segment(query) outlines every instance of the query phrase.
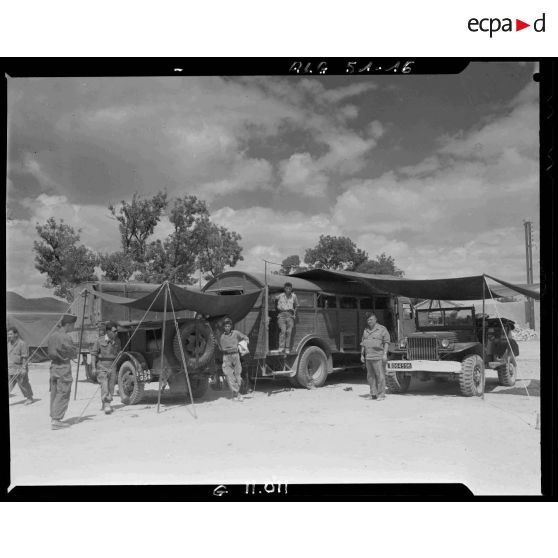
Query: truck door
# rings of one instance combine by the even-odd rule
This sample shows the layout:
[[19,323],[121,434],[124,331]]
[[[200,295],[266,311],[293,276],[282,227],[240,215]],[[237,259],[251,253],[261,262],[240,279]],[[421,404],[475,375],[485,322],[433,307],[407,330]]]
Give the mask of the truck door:
[[345,352],[352,352],[360,350],[360,339],[358,311],[358,298],[351,296],[339,296],[338,312],[339,334],[339,350]]

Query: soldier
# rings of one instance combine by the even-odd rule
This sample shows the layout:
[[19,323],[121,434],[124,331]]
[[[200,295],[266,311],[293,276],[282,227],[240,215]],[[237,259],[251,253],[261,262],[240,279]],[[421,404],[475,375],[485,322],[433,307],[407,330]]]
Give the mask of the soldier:
[[367,379],[370,386],[370,398],[380,401],[385,399],[385,367],[390,339],[389,333],[385,327],[377,322],[377,318],[374,313],[370,313],[367,318],[368,327],[364,331],[361,343],[362,349],[361,358],[361,362],[366,364],[367,374]]
[[95,342],[91,352],[92,358],[92,365],[97,373],[97,379],[101,387],[101,396],[102,410],[107,414],[111,414],[113,411],[111,403],[116,382],[116,370],[114,364],[115,359],[121,351],[121,343],[117,333],[117,325],[113,322],[108,322],[105,327],[106,333],[98,338]]
[[278,312],[277,320],[280,331],[279,340],[279,351],[286,353],[290,352],[291,336],[296,318],[296,314],[298,306],[298,300],[296,294],[293,293],[292,283],[286,282],[284,285],[284,291],[277,296],[275,300],[276,308]]
[[52,360],[50,368],[50,405],[51,427],[54,430],[64,428],[71,425],[61,422],[67,410],[70,398],[73,378],[72,377],[70,360],[77,357],[77,351],[68,333],[73,329],[77,317],[73,315],[65,314],[61,320],[60,324],[55,332],[50,335],[48,342],[48,357]]
[[26,344],[19,336],[18,330],[14,327],[9,327],[7,333],[8,373],[9,377],[10,393],[17,383],[23,395],[26,399],[24,404],[28,405],[34,402],[32,389],[28,377],[28,369],[27,365],[28,349]]
[[248,343],[249,339],[246,335],[236,330],[232,330],[232,320],[228,317],[223,320],[224,333],[220,337],[219,343],[220,347],[223,352],[223,360],[222,369],[227,379],[228,384],[231,391],[233,400],[242,401],[243,397],[240,393],[242,368],[238,346],[240,341],[244,341]]

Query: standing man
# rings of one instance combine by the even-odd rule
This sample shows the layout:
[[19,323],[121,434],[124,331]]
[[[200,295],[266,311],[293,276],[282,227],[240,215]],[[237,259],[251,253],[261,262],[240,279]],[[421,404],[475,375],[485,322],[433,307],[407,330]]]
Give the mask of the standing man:
[[238,345],[240,341],[245,341],[247,345],[250,339],[244,334],[238,331],[232,329],[232,320],[227,317],[223,322],[224,331],[220,337],[219,343],[223,354],[223,360],[222,369],[227,379],[228,384],[231,391],[233,400],[242,401],[243,397],[240,393],[242,368]]
[[111,406],[116,379],[115,359],[119,354],[121,350],[121,343],[117,333],[117,324],[113,322],[108,322],[105,327],[105,331],[104,335],[100,335],[95,342],[91,352],[92,358],[92,365],[96,372],[98,382],[101,388],[101,397],[102,409],[106,414],[110,414],[114,411]]
[[24,404],[28,405],[34,402],[32,389],[28,377],[28,367],[27,363],[28,353],[28,349],[26,344],[19,336],[18,330],[14,327],[9,327],[7,331],[7,337],[8,369],[10,394],[17,383],[23,395],[26,399]]
[[367,379],[370,386],[370,397],[379,401],[385,399],[385,367],[390,339],[389,331],[382,325],[378,323],[374,313],[370,313],[367,318],[367,327],[364,331],[361,343],[362,348],[361,357],[361,362],[366,363]]
[[50,368],[50,405],[51,427],[54,430],[64,428],[70,425],[61,421],[67,410],[70,398],[72,382],[71,364],[70,360],[77,357],[77,351],[68,332],[73,329],[77,316],[66,314],[63,317],[57,330],[49,337],[48,344],[48,356],[52,361]]
[[296,313],[298,306],[298,300],[292,289],[292,285],[289,281],[284,284],[284,291],[277,296],[275,300],[278,317],[277,319],[280,330],[279,341],[279,350],[285,353],[289,353],[291,342],[291,335],[294,325],[296,317]]

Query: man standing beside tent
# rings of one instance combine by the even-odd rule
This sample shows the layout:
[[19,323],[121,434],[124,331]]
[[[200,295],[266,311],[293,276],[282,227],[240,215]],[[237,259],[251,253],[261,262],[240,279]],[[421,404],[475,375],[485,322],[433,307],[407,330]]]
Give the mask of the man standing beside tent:
[[97,379],[101,387],[101,394],[102,410],[107,414],[111,414],[113,410],[111,405],[116,380],[115,359],[121,351],[121,344],[117,334],[117,324],[109,321],[106,325],[106,333],[98,338],[95,342],[91,352],[93,368],[97,371]]
[[28,350],[26,343],[20,338],[18,330],[14,327],[9,327],[7,333],[8,372],[9,378],[10,394],[17,383],[25,399],[25,406],[34,402],[32,389],[28,377],[28,370],[27,366]]
[[48,357],[52,360],[50,368],[50,405],[51,427],[54,430],[67,427],[70,425],[61,421],[67,410],[70,398],[72,382],[73,380],[71,370],[71,359],[77,357],[77,351],[68,332],[73,329],[77,316],[66,314],[62,318],[59,326],[56,331],[52,333],[48,340]]

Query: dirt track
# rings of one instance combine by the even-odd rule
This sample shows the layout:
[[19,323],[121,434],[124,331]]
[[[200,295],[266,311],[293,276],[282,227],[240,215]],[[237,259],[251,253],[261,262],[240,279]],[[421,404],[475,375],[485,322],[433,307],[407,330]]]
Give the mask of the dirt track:
[[495,372],[488,371],[485,399],[460,397],[455,383],[414,382],[408,395],[391,395],[383,402],[370,401],[362,397],[369,391],[362,372],[332,375],[324,387],[316,390],[291,390],[288,382],[259,381],[255,391],[241,403],[229,400],[226,392],[209,391],[207,398],[196,405],[198,420],[193,418],[191,408],[164,393],[161,414],[156,414],[157,384],[153,384],[140,405],[124,406],[115,398],[115,413],[108,417],[101,412],[98,393],[78,424],[77,419],[98,386],[80,380],[77,401],[72,400],[65,419],[73,424],[70,429],[50,431],[48,380],[48,363],[31,366],[30,379],[38,402],[26,407],[16,386],[10,399],[12,485],[91,484],[199,484],[284,482],[288,483],[463,482],[476,494],[540,494],[540,431],[535,428],[536,416],[540,408],[539,377],[540,365],[538,340],[520,343],[518,381],[513,388],[499,387]]

